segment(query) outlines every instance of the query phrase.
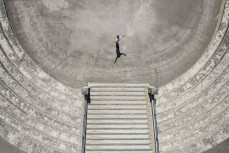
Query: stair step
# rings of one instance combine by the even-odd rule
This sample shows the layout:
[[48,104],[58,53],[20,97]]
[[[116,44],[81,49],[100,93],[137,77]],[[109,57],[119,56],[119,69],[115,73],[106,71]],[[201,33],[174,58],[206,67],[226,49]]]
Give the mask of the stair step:
[[90,105],[89,103],[88,108],[89,110],[100,109],[105,109],[103,110],[108,109],[146,109],[146,105],[123,105],[125,106],[121,105]]
[[91,93],[96,92],[144,92],[145,90],[145,88],[111,88],[107,87],[109,88],[105,88],[101,87],[101,88],[92,87],[91,89]]
[[103,151],[108,150],[116,151],[123,150],[121,151],[126,150],[126,151],[133,150],[131,151],[138,150],[151,150],[151,149],[150,145],[87,145],[86,150],[105,150]]
[[99,124],[95,125],[97,124],[88,124],[87,127],[87,129],[140,129],[138,128],[142,129],[147,128],[147,129],[149,128],[148,124],[128,124],[130,125],[126,124],[106,124],[108,125]]
[[131,101],[129,100],[133,101],[146,100],[146,96],[91,96],[91,101],[93,104],[93,101],[104,101],[102,100],[111,101],[115,101],[113,100],[120,101]]
[[87,115],[86,143],[85,149],[87,153],[150,153],[154,152],[154,146],[151,131],[153,127],[149,119],[148,107],[147,103],[148,97],[147,89],[149,86],[149,84],[145,84],[137,83],[133,84],[125,83],[126,84],[120,83],[89,83],[90,91],[90,103],[88,104]]
[[121,120],[114,120],[110,119],[112,120],[107,119],[97,120],[89,120],[88,118],[87,123],[88,124],[105,124],[103,123],[107,124],[111,123],[109,124],[124,124],[122,123],[129,124],[135,124],[148,123],[148,120],[147,119],[141,120],[127,120],[129,119]]
[[149,134],[149,133],[148,129],[130,129],[132,130],[128,129],[114,130],[113,129],[109,130],[105,129],[107,130],[103,129],[97,130],[92,129],[88,129],[87,131],[87,135],[89,134],[93,135],[91,134],[133,134],[137,133],[140,134],[138,133],[145,134]]
[[91,92],[91,96],[140,96],[138,95],[142,96],[146,95],[145,92]]
[[132,87],[130,88],[139,87],[148,87],[149,85],[150,84],[140,83],[88,83],[88,86],[91,87],[104,87],[102,88],[107,87],[117,87],[115,88],[119,87],[117,88],[124,87]]
[[128,152],[126,151],[107,151],[109,150],[103,151],[92,151],[86,150],[86,153],[152,153],[154,152],[150,151],[146,151],[140,150],[142,151],[131,151],[129,150]]
[[150,139],[145,139],[147,140],[133,140],[129,141],[125,140],[87,140],[87,142],[85,143],[90,144],[96,145],[105,144],[129,144],[133,145],[140,144],[149,144],[151,143]]
[[134,139],[136,140],[150,138],[149,134],[139,134],[141,135],[135,134],[133,135],[127,134],[111,135],[107,134],[109,135],[105,135],[105,134],[103,135],[87,135],[87,140],[93,140],[91,139],[96,140],[100,139],[105,140],[118,140],[116,139],[120,140],[121,139],[130,141],[130,139]]
[[91,100],[91,104],[96,105],[135,105],[146,104],[146,101],[145,100],[139,101],[135,100],[137,101],[126,101],[128,100],[124,101],[110,101],[112,100],[108,101],[97,101],[93,100],[92,102]]
[[112,119],[110,118],[117,119],[124,119],[122,118],[129,119],[144,119],[148,118],[147,115],[132,115],[126,114],[128,115],[89,115],[88,114],[87,119],[108,119],[106,118]]
[[146,114],[147,112],[146,108],[145,110],[130,110],[126,109],[128,110],[88,110],[88,114],[144,114],[142,113]]

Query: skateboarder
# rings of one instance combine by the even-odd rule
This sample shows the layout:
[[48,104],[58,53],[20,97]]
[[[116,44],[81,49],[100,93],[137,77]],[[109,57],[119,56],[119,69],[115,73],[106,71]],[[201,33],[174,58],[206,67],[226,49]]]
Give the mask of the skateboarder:
[[121,39],[121,38],[126,36],[127,35],[121,36],[117,35],[116,39],[115,43],[116,41],[116,52],[117,56],[114,63],[114,65],[119,57],[120,59],[121,55],[127,56],[126,55],[126,54],[120,52],[119,43],[119,42]]

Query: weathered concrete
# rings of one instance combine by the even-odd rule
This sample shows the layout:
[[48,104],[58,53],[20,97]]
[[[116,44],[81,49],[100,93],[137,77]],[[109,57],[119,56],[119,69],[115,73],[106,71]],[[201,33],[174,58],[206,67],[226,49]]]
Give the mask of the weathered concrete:
[[43,153],[52,152],[76,152],[81,150],[81,129],[82,121],[81,108],[82,104],[81,95],[78,89],[73,89],[62,84],[50,77],[33,62],[30,57],[28,57],[20,46],[13,34],[9,25],[6,12],[2,1],[0,1],[1,10],[0,15],[1,28],[0,37],[0,62],[1,60],[0,70],[0,132],[1,138],[15,146],[12,151],[10,146],[1,141],[3,148],[10,148],[9,152],[17,151],[15,152],[20,152],[17,148],[25,152],[39,152]]
[[[228,30],[229,12],[229,1],[227,0],[225,5],[220,5],[222,1],[196,0],[177,0],[169,1],[165,0],[139,1],[116,1],[98,0],[94,1],[48,0],[17,0],[5,1],[7,12],[4,6],[4,0],[0,0],[0,129],[1,145],[8,148],[10,152],[20,152],[19,149],[25,152],[46,153],[77,153],[81,151],[82,107],[82,97],[78,88],[71,87],[80,87],[88,81],[117,82],[141,82],[150,83],[155,86],[160,86],[157,105],[160,146],[162,153],[197,153],[202,152],[218,144],[229,137],[229,115],[228,111],[229,79],[229,34]],[[97,104],[122,104],[115,100],[114,92],[142,92],[141,87],[137,86],[133,91],[126,87],[122,89],[113,90],[106,87],[108,95],[114,94],[110,97],[106,96],[100,97],[98,89],[92,97],[98,100]],[[127,38],[121,42],[121,49],[127,53],[127,57],[122,57],[114,67],[113,62],[115,57],[113,43],[114,37],[117,33],[128,34]],[[119,96],[127,104],[142,104],[144,99],[140,96],[124,96]],[[130,125],[121,126],[99,125],[95,128],[130,128]],[[144,116],[137,116],[142,119],[138,122],[145,123]],[[135,128],[145,128],[143,124],[138,124]],[[119,110],[124,114],[128,112],[136,113],[136,111],[127,111]],[[13,144],[14,148],[7,143]]]
[[3,153],[26,153],[20,150],[16,147],[11,144],[10,144],[2,139],[0,137],[0,152]]
[[223,142],[219,144],[215,147],[211,149],[210,149],[207,151],[203,153],[219,153],[220,152],[225,153],[229,152],[229,139],[228,139]]
[[[90,93],[90,102],[88,105],[87,115],[86,146],[86,153],[90,152],[94,153],[103,151],[108,153],[119,152],[132,152],[138,151],[143,153],[147,152],[156,153],[155,142],[155,138],[153,120],[152,109],[148,93],[148,85],[140,84],[89,84],[92,91]],[[132,103],[126,103],[126,100],[133,102],[137,99],[134,97],[138,97],[142,98],[142,103],[138,104]],[[110,98],[101,99],[101,97],[111,97],[112,102],[106,103]],[[113,89],[113,92],[104,91],[104,88]],[[136,92],[134,89],[137,87],[145,91],[140,91]],[[125,89],[128,87],[130,91],[123,91],[120,89]],[[101,104],[101,100],[105,102],[105,104]],[[119,103],[117,106],[117,102]]]
[[[163,0],[143,0],[137,1],[127,0],[123,1],[97,0],[88,1],[80,0],[58,0],[54,1],[42,0],[12,0],[5,1],[10,22],[15,35],[26,52],[38,65],[50,75],[62,82],[74,87],[82,87],[87,82],[95,81],[100,82],[148,82],[155,86],[159,87],[171,81],[191,67],[202,54],[205,50],[211,40],[217,26],[218,21],[221,19],[220,10],[222,0],[208,1],[210,0],[175,0],[171,1]],[[122,57],[114,66],[115,54],[115,46],[114,42],[116,34],[128,34],[121,43],[121,50],[127,54],[127,57]]]
[[214,146],[218,143],[229,137],[228,129],[229,115],[228,111],[229,105],[229,83],[228,85],[229,77],[229,68],[228,70],[229,62],[229,34],[228,30],[229,12],[229,2],[227,1],[219,30],[216,34],[216,36],[206,51],[196,64],[185,73],[170,83],[160,88],[158,99],[158,107],[157,105],[158,115],[159,136],[161,147],[161,151],[171,153],[185,153],[202,152]]

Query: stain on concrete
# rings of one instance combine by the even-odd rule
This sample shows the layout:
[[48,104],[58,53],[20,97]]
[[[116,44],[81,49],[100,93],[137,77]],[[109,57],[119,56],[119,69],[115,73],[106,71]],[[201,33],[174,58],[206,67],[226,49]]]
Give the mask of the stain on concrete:
[[42,0],[44,5],[51,11],[60,11],[62,9],[67,9],[69,7],[69,3],[65,0]]

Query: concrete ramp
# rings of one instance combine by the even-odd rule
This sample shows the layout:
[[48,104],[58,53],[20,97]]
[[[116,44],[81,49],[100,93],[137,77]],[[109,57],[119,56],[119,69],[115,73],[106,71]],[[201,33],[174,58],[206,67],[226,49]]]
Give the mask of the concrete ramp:
[[96,84],[92,83],[94,84],[89,84],[90,90],[90,103],[88,103],[87,116],[86,141],[85,152],[88,153],[133,153],[156,153],[155,146],[155,133],[150,96],[148,90],[149,84]]

